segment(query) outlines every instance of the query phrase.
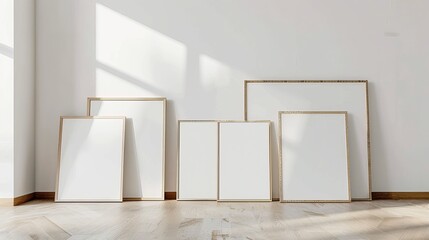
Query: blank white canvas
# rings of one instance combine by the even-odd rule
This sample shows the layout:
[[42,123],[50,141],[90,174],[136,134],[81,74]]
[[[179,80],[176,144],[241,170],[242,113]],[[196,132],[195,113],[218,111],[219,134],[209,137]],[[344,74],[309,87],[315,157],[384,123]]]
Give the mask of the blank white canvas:
[[125,119],[121,118],[110,119],[104,118],[100,119],[62,118],[62,130],[60,134],[60,153],[57,190],[55,198],[57,202],[102,201],[122,201],[123,150],[124,143]]
[[90,108],[89,116],[127,116],[126,138],[124,172],[124,198],[133,198],[145,200],[164,200],[164,170],[165,148],[165,100],[98,100],[90,99]]
[[[275,131],[278,131],[277,123],[279,111],[347,111],[349,122],[349,152],[352,199],[370,199],[370,176],[368,146],[366,85],[364,81],[359,82],[319,83],[299,82],[291,83],[287,83],[283,81],[267,82],[247,83],[247,120],[255,120],[268,119],[274,121]],[[277,190],[278,168],[278,149],[277,139],[273,136],[277,136],[278,132],[272,135],[272,148],[274,189]]]
[[345,114],[281,114],[281,163],[282,183],[281,188],[282,192],[281,201],[350,201],[347,153],[346,120]]
[[271,200],[270,164],[269,140],[270,122],[221,122],[219,128],[219,200],[250,200]]
[[178,200],[217,200],[217,194],[218,140],[218,122],[202,122],[190,121],[188,122],[179,122],[179,136],[178,189]]

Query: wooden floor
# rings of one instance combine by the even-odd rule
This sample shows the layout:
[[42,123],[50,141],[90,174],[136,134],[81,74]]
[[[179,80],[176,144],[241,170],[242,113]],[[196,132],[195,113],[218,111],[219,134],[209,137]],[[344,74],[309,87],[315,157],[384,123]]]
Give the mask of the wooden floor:
[[0,239],[142,239],[271,239],[310,239],[314,240],[331,239],[389,239],[429,239],[429,201],[408,200],[404,201],[380,201],[331,204],[289,203],[233,203],[165,201],[161,202],[131,202],[107,204],[57,203],[38,200],[15,207],[0,207]]

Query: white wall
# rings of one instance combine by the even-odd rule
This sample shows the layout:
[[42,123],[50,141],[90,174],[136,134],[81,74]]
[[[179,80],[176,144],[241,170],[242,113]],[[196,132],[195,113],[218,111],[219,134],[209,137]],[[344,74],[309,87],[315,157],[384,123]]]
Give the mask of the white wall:
[[0,114],[0,194],[0,198],[13,198],[13,161],[14,157],[13,152],[14,119],[13,115],[14,93],[14,88],[13,84],[14,78],[14,14],[14,0],[0,0]]
[[34,128],[35,116],[35,4],[34,0],[0,0],[0,117],[0,198],[13,198],[34,192],[35,188],[35,147],[34,139],[35,128]]
[[14,72],[14,124],[14,196],[18,197],[35,191],[35,118],[35,0],[15,0],[15,33]]
[[36,7],[37,29],[36,46],[37,51],[36,138],[36,191],[54,191],[59,115],[84,115],[86,96],[164,96],[170,99],[168,109],[166,191],[175,191],[177,119],[243,119],[243,79],[366,79],[370,81],[371,148],[373,172],[373,191],[429,191],[427,172],[429,166],[427,144],[429,137],[429,114],[422,105],[429,100],[427,77],[429,73],[429,14],[429,1],[385,0],[325,0],[252,1],[240,0],[203,1],[195,0],[182,1],[90,0],[67,0],[59,1],[39,0]]
[[57,1],[44,0],[36,2],[36,78],[37,82],[36,91],[36,192],[54,192],[56,173],[60,115],[68,116],[73,115],[86,115],[86,97],[94,95],[93,87],[95,83],[95,2],[91,0],[77,0]]
[[34,136],[35,108],[35,65],[34,61],[35,47],[35,4],[34,0],[0,0],[0,105],[0,198],[12,198],[17,197],[34,192],[35,182],[34,174],[35,150]]

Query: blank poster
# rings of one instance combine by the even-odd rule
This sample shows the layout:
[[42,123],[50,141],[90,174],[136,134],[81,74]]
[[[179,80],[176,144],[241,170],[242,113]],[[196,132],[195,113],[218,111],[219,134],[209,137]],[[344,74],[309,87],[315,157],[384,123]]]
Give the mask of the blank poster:
[[270,121],[264,122],[220,122],[219,127],[219,192],[218,201],[271,201],[270,152]]
[[179,148],[178,171],[178,200],[217,200],[217,195],[218,141],[218,123],[215,121],[179,121]]
[[[349,121],[350,171],[352,195],[352,199],[358,199],[367,200],[371,199],[371,189],[369,161],[369,134],[367,100],[367,81],[299,81],[265,80],[245,81],[246,96],[245,103],[246,120],[254,120],[269,119],[274,122],[276,133],[272,135],[272,148],[274,180],[275,185],[277,184],[278,174],[278,146],[277,139],[273,137],[279,135],[277,121],[279,111],[348,111]],[[277,185],[273,189],[278,190]],[[276,197],[277,192],[273,193]]]
[[108,117],[102,118],[80,117],[62,117],[60,125],[59,156],[57,179],[57,186],[55,196],[55,202],[118,202],[122,201],[124,147],[125,117]]
[[164,173],[165,151],[165,124],[166,98],[88,98],[88,114],[91,116],[126,116],[127,120],[126,137],[124,175],[124,198],[128,199],[151,200],[164,200]]
[[347,118],[345,112],[279,112],[281,124],[280,125],[281,133],[280,137],[281,151],[281,202],[350,202],[350,195],[347,151],[347,139],[346,122]]

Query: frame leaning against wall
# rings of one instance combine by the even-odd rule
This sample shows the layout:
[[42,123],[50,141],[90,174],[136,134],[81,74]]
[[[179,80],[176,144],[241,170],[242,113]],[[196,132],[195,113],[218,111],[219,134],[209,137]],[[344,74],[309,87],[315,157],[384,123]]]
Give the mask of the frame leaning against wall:
[[[54,198],[55,202],[96,202],[100,203],[105,202],[122,202],[123,198],[123,173],[125,153],[125,117],[121,116],[60,116],[59,137],[58,144],[57,167],[56,181],[55,192],[55,196]],[[62,142],[63,130],[63,123],[65,119],[119,119],[123,120],[122,141],[121,165],[122,169],[121,170],[120,194],[120,198],[115,200],[107,199],[72,199],[74,200],[66,199],[59,199],[58,192],[59,188],[60,174],[61,163],[62,153],[62,146],[63,140]]]
[[[350,174],[349,155],[349,147],[347,137],[348,139],[348,116],[347,112],[343,111],[279,111],[278,113],[279,129],[278,133],[279,151],[279,178],[280,182],[279,187],[279,192],[280,202],[285,203],[319,203],[317,202],[324,203],[338,203],[351,202]],[[282,131],[283,130],[282,125],[282,114],[333,114],[344,115],[344,121],[345,130],[344,128],[345,138],[345,147],[347,171],[347,177],[348,199],[346,200],[284,200],[283,197],[283,151],[282,146],[283,142],[282,140],[283,136]]]
[[[180,158],[181,140],[180,142],[181,136],[181,123],[215,123],[217,128],[217,135],[216,133],[217,139],[217,145],[216,157],[217,161],[216,166],[217,166],[216,171],[216,176],[218,179],[219,164],[218,165],[219,157],[219,121],[215,120],[178,120],[178,128],[177,149],[177,177],[176,182],[177,196],[177,200],[180,201],[216,201],[218,197],[212,198],[181,198],[180,195]],[[217,178],[216,180],[216,188],[218,192],[218,180]]]
[[[368,87],[368,80],[244,80],[244,121],[248,120],[248,108],[249,110],[248,101],[248,90],[249,84],[272,84],[270,83],[285,84],[295,83],[302,84],[313,84],[317,83],[326,84],[342,84],[359,83],[365,85],[365,109],[366,119],[365,123],[366,127],[366,139],[367,157],[368,187],[368,198],[352,198],[352,200],[360,201],[373,200],[371,195],[372,191],[372,181],[371,164],[370,143],[369,110]],[[276,112],[283,110],[287,109],[278,109]],[[293,110],[301,110],[299,109],[290,109]]]
[[218,133],[218,149],[219,153],[218,164],[218,169],[220,169],[220,124],[223,123],[267,123],[269,124],[268,128],[269,132],[268,139],[269,137],[268,149],[269,149],[268,153],[269,165],[269,186],[270,190],[269,195],[270,197],[266,199],[220,199],[220,182],[219,184],[220,178],[220,174],[218,170],[218,196],[217,201],[220,202],[271,202],[272,200],[272,165],[271,150],[270,152],[271,146],[271,121],[267,120],[255,120],[251,121],[229,120],[223,120],[221,121],[217,121],[219,122]]
[[165,154],[166,148],[166,127],[167,99],[164,97],[87,97],[87,116],[91,116],[91,102],[94,101],[161,101],[163,104],[163,129],[162,152],[162,196],[159,198],[148,198],[142,197],[136,198],[124,197],[124,200],[128,201],[149,200],[165,200],[165,164],[166,152]]

